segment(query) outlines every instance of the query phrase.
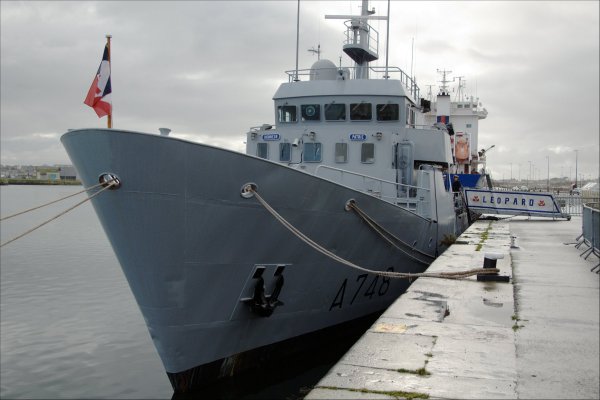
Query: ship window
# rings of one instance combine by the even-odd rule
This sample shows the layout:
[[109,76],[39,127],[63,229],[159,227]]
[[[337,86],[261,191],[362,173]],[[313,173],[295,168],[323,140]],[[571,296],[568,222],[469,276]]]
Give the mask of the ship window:
[[291,159],[291,145],[289,142],[279,143],[279,155],[280,161],[288,161],[288,163]]
[[261,158],[268,159],[268,143],[257,143],[257,156]]
[[305,162],[321,162],[322,156],[322,143],[309,142],[304,144],[303,158]]
[[330,103],[332,104],[326,104],[324,108],[325,110],[325,119],[329,121],[346,120],[346,109],[345,104]]
[[335,143],[335,162],[338,163],[345,163],[347,162],[348,154],[348,147],[347,143]]
[[305,105],[302,105],[301,108],[302,121],[319,121],[320,119],[320,105],[318,104],[309,104]]
[[374,143],[362,143],[361,150],[361,162],[364,163],[374,163]]
[[471,128],[472,126],[472,124],[466,124],[466,128]]
[[395,121],[399,120],[399,104],[377,104],[376,108],[377,116],[377,121]]
[[462,104],[458,104],[457,107],[458,108],[463,108],[463,105]]
[[464,108],[471,108],[471,104],[466,104],[465,103]]
[[287,123],[296,122],[297,120],[297,110],[296,106],[293,106],[285,105],[283,106],[279,106],[278,109],[278,121],[283,123]]
[[415,121],[415,112],[413,108],[411,106],[407,105],[406,110],[406,124],[414,127]]
[[372,105],[369,103],[355,103],[350,105],[351,112],[350,119],[353,120],[372,120]]

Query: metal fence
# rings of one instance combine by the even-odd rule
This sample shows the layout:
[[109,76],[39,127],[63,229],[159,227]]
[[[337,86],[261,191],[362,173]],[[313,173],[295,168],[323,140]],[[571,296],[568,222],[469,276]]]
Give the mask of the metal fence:
[[575,195],[559,196],[555,195],[554,198],[563,213],[566,213],[575,216],[583,215],[584,204],[588,203],[592,204],[596,203],[597,204],[599,200],[596,198],[590,198],[582,196]]
[[[593,254],[600,259],[600,202],[591,202],[583,204],[582,229],[582,233],[578,239],[582,239],[576,246],[578,249],[583,244],[588,247],[580,256],[585,256],[586,260],[590,254]],[[600,271],[600,262],[590,270],[592,271],[596,271],[597,275]]]
[[600,216],[599,203],[588,203],[583,205],[583,213],[582,224],[583,236],[586,241],[597,251],[600,247]]

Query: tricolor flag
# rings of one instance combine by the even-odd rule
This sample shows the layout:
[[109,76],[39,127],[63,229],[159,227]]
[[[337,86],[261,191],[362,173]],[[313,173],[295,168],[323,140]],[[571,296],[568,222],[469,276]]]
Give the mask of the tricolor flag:
[[95,77],[84,101],[85,104],[93,108],[99,118],[108,115],[110,119],[112,113],[111,96],[111,81],[110,76],[111,72],[110,65],[110,50],[109,43],[107,43],[104,50],[103,57]]

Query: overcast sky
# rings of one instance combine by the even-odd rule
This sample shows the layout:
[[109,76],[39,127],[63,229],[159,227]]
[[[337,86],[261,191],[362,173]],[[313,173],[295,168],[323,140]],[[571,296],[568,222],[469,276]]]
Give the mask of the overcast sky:
[[[283,71],[295,69],[297,1],[165,1],[62,1],[1,1],[1,164],[71,164],[58,138],[70,128],[106,127],[106,117],[101,119],[83,101],[100,62],[107,33],[112,35],[112,92],[115,128],[158,133],[159,126],[173,129],[173,136],[244,151],[245,132],[252,126],[274,122],[272,97],[279,84],[288,80]],[[599,1],[494,1],[431,2],[391,1],[390,64],[414,73],[423,95],[441,79],[436,69],[452,70],[451,78],[461,76],[466,80],[466,93],[479,98],[490,114],[480,122],[479,148],[496,147],[488,152],[488,165],[495,179],[528,177],[531,165],[536,178],[546,179],[549,156],[550,177],[566,176],[574,180],[576,155],[580,177],[597,178],[599,173]],[[339,64],[344,28],[341,20],[324,20],[324,14],[360,14],[360,0],[329,2],[307,1],[300,4],[300,68],[309,68],[317,57],[307,50],[320,44],[323,56]],[[381,35],[380,65],[385,65],[385,21],[371,22]],[[387,1],[372,1],[378,16],[386,13]],[[345,54],[341,59],[344,66],[351,65]],[[410,52],[414,38],[414,57]]]

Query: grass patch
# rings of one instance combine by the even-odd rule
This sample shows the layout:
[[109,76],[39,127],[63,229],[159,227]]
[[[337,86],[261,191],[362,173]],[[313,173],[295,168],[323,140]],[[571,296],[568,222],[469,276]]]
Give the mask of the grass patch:
[[492,226],[492,222],[491,221],[488,225],[488,226],[480,235],[480,241],[477,246],[475,250],[475,251],[479,251],[482,249],[483,245],[484,242],[488,239],[489,235],[489,231],[490,231]]
[[514,325],[512,327],[513,331],[515,331],[515,332],[519,329],[525,327],[524,325],[518,325],[519,321],[526,321],[528,320],[523,320],[519,318],[519,317],[516,313],[510,318],[514,321],[515,321]]
[[425,367],[420,368],[415,370],[411,370],[402,368],[395,370],[400,373],[404,373],[413,374],[421,376],[428,376],[432,374],[428,371],[427,371]]
[[429,399],[429,395],[427,394],[416,392],[392,391],[382,391],[363,389],[342,388],[338,387],[324,386],[317,386],[317,388],[333,390],[345,390],[353,392],[363,393],[380,394],[391,396],[397,399],[401,398],[410,399]]

